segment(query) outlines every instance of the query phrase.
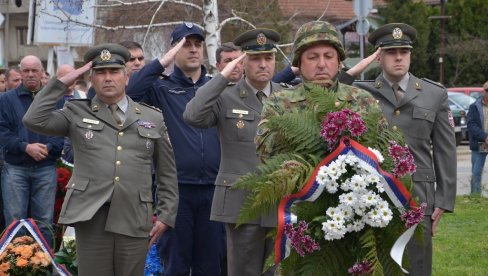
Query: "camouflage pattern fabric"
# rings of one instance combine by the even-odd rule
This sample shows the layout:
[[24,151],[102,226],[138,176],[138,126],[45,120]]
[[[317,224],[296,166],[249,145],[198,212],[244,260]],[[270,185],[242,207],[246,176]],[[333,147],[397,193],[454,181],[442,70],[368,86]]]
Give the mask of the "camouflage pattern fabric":
[[[306,93],[313,87],[317,87],[317,85],[310,82],[306,82],[297,86],[279,91],[274,93],[263,102],[262,118],[258,126],[257,133],[255,140],[257,147],[258,154],[263,161],[272,155],[276,154],[274,147],[274,133],[267,128],[268,119],[273,116],[280,116],[289,113],[299,113],[304,111],[309,104],[306,98]],[[336,107],[347,101],[347,108],[360,114],[365,114],[372,112],[382,113],[378,102],[371,94],[364,90],[335,81],[334,85],[328,89],[324,89],[324,93],[336,93],[337,98]],[[388,125],[386,120],[383,116],[377,126],[388,130]]]
[[341,61],[343,61],[346,57],[344,49],[341,40],[340,36],[336,28],[331,24],[327,22],[321,21],[312,21],[301,26],[295,35],[293,52],[294,54],[292,62],[292,66],[298,66],[299,64],[300,57],[304,50],[315,43],[321,42],[325,42],[331,44],[338,52]]

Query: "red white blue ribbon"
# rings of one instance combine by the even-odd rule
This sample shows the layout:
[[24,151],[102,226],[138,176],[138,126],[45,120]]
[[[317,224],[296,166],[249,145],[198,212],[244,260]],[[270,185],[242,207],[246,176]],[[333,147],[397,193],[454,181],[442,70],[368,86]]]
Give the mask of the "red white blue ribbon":
[[51,257],[51,262],[53,266],[61,276],[68,276],[70,275],[64,265],[60,265],[54,262],[55,257],[50,247],[42,235],[40,230],[34,220],[30,218],[24,219],[15,221],[10,224],[3,235],[0,240],[0,254],[4,252],[9,244],[15,237],[18,231],[24,226],[29,232],[34,240],[40,245],[41,249]]
[[[327,166],[341,155],[350,154],[357,156],[363,166],[365,166],[379,173],[381,181],[388,185],[384,185],[385,192],[396,207],[402,210],[407,206],[414,207],[416,206],[409,192],[403,184],[391,174],[382,170],[375,154],[368,149],[352,139],[347,138],[343,138],[337,148],[320,162],[314,171],[304,188],[298,192],[284,197],[280,203],[278,209],[278,224],[277,235],[275,243],[275,263],[279,263],[290,254],[290,242],[284,233],[284,225],[297,222],[297,217],[291,212],[291,208],[294,203],[305,201],[315,201],[322,193],[325,187],[316,181],[317,174],[322,166]],[[406,242],[401,242],[392,249],[391,254],[397,263],[401,266],[401,258],[404,248],[415,228],[415,226],[406,231],[399,240],[406,240]],[[397,258],[400,254],[400,259]]]

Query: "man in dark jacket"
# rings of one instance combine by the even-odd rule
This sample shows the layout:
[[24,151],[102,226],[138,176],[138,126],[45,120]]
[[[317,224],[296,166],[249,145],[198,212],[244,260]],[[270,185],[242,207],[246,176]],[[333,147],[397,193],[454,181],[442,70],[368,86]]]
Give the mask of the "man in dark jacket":
[[481,182],[483,170],[488,150],[488,119],[484,118],[488,111],[488,81],[483,86],[483,97],[479,97],[474,103],[470,105],[468,115],[468,129],[471,154],[472,174],[470,184],[471,182],[471,195],[480,194],[481,192]]
[[[26,56],[21,60],[20,67],[22,79],[22,84],[15,89],[9,91],[0,98],[0,142],[4,148],[4,154],[5,162],[2,173],[2,193],[4,205],[3,209],[6,226],[15,220],[27,218],[28,212],[34,220],[41,221],[39,227],[47,242],[51,244],[52,239],[48,225],[52,225],[56,183],[56,160],[60,156],[63,145],[63,137],[53,137],[37,134],[26,129],[22,122],[22,118],[32,102],[35,96],[42,87],[41,81],[43,73],[43,69],[40,59],[34,56]],[[57,103],[59,110],[64,105],[64,99]]]
[[[178,176],[180,198],[175,228],[168,231],[160,240],[160,253],[165,269],[165,275],[187,275],[191,273],[195,275],[220,275],[220,263],[223,253],[222,236],[224,232],[222,223],[210,221],[210,211],[214,190],[214,184],[218,172],[220,160],[220,147],[217,129],[215,127],[208,129],[200,129],[189,126],[183,120],[182,115],[187,103],[195,96],[195,91],[209,80],[206,69],[202,66],[204,37],[203,30],[191,23],[183,23],[175,28],[171,36],[171,43],[173,47],[159,60],[155,60],[145,66],[136,74],[131,77],[126,93],[135,101],[142,101],[161,109],[164,116],[170,139],[173,146]],[[174,61],[174,72],[163,79],[159,78],[163,71]]]

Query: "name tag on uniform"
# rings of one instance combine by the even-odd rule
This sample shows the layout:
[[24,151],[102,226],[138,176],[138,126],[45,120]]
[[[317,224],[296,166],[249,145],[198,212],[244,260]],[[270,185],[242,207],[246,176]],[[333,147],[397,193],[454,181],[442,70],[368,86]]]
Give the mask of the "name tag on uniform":
[[250,112],[246,110],[242,110],[234,109],[233,108],[232,113],[235,114],[248,115],[249,113]]
[[98,120],[94,120],[86,118],[83,118],[82,122],[83,121],[85,123],[97,125],[99,124],[99,121]]

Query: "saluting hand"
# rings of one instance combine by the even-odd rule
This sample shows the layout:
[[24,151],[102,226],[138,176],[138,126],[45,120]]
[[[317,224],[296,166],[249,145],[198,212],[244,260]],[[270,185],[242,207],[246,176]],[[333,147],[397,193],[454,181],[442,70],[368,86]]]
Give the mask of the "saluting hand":
[[186,37],[184,37],[173,47],[159,60],[163,68],[167,68],[173,61],[177,53],[183,46],[186,41]]
[[243,54],[242,54],[237,58],[228,63],[220,73],[224,78],[229,79],[233,71],[236,67],[237,65],[241,63],[243,59],[246,55],[245,51]]
[[156,220],[149,234],[150,240],[148,247],[149,248],[169,227],[165,224],[160,221]]
[[67,74],[60,78],[58,79],[67,86],[69,86],[73,84],[76,80],[86,72],[91,69],[92,63],[92,61],[90,61],[83,66]]

